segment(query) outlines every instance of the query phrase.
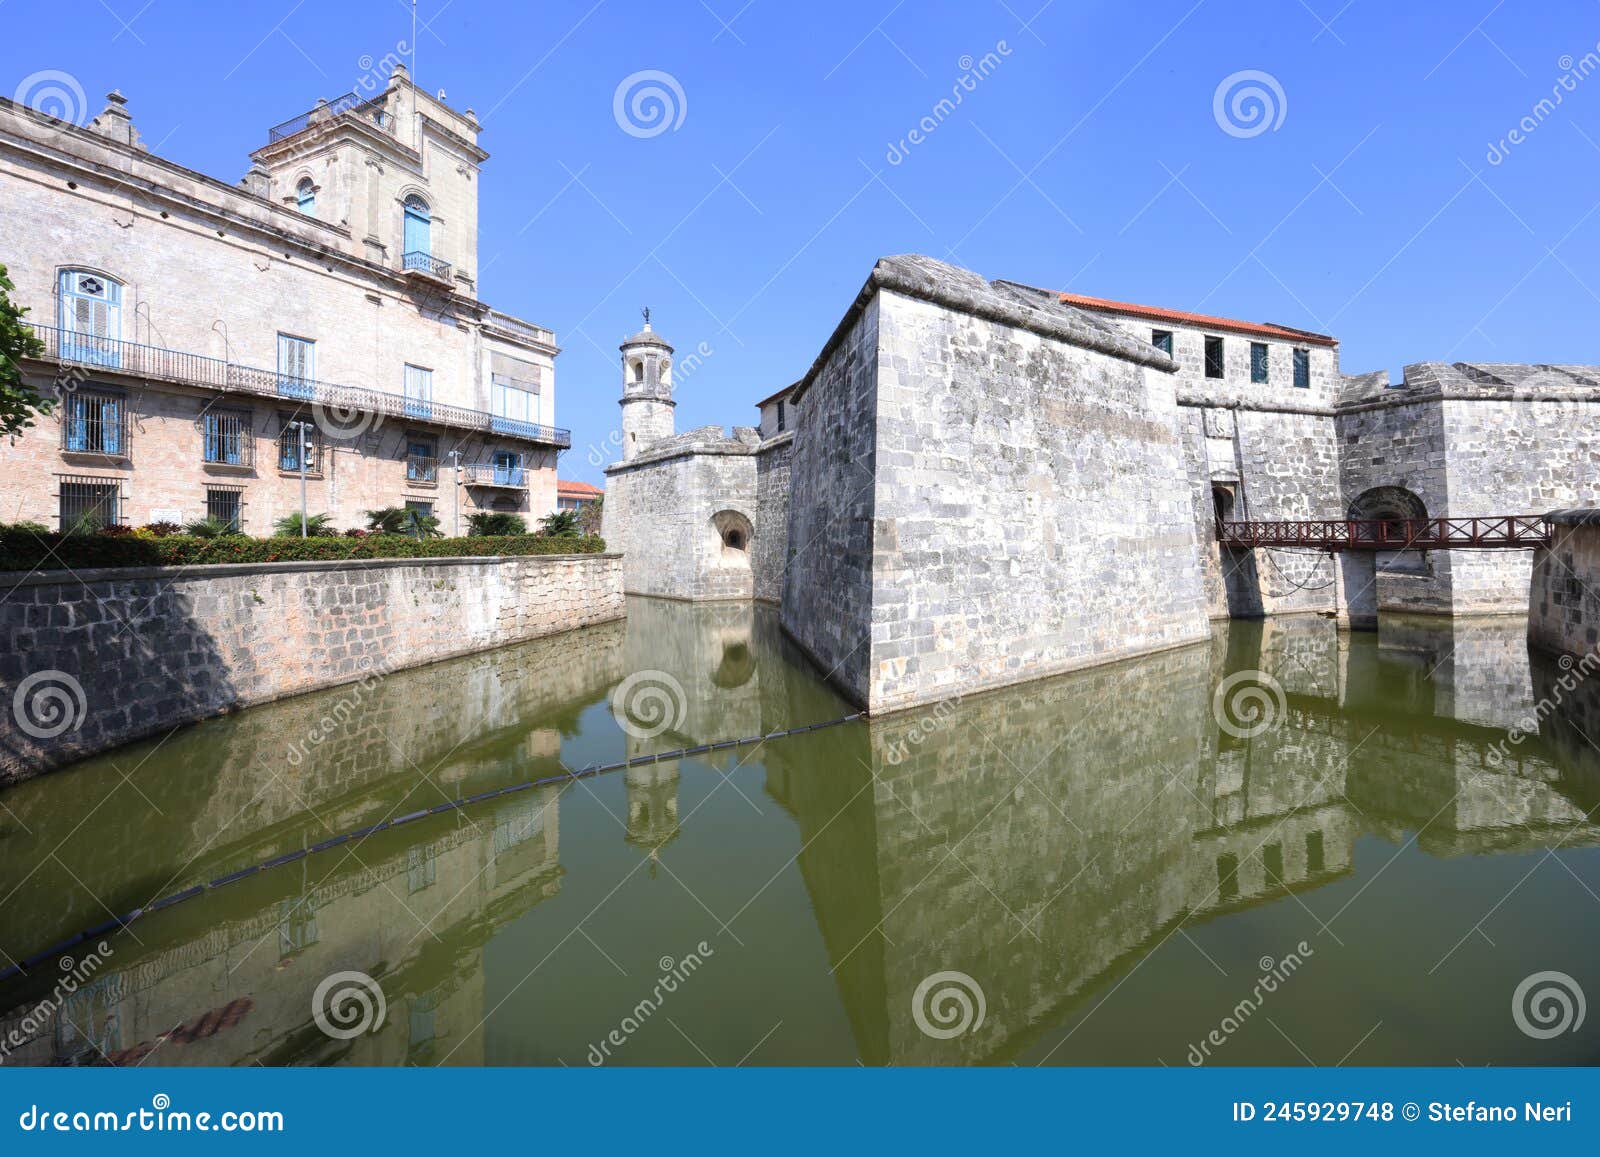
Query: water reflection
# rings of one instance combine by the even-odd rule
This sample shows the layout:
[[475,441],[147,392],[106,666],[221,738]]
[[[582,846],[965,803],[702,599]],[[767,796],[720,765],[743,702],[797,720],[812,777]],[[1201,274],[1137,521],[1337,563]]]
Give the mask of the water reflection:
[[[1591,920],[1552,925],[1559,889],[1538,862],[1587,889],[1600,885],[1593,857],[1600,694],[1582,686],[1526,740],[1506,750],[1506,730],[1532,714],[1562,670],[1528,660],[1520,622],[1386,621],[1380,635],[1339,635],[1328,622],[1310,618],[1234,624],[1210,644],[760,746],[645,764],[600,779],[529,790],[366,838],[147,917],[111,939],[111,959],[8,1059],[8,1063],[582,1063],[588,1045],[633,1009],[661,960],[708,938],[718,954],[672,1009],[613,1056],[622,1063],[733,1061],[755,1044],[753,1063],[1181,1062],[1185,1045],[1246,992],[1255,961],[1307,938],[1319,953],[1274,1007],[1272,1027],[1253,1028],[1216,1059],[1225,1063],[1333,1061],[1375,1020],[1357,1061],[1575,1061],[1593,1050],[1588,1032],[1546,1049],[1471,1011],[1504,1004],[1518,978],[1593,951]],[[0,945],[12,959],[151,899],[400,813],[579,766],[831,719],[848,710],[786,644],[766,608],[635,600],[628,621],[257,709],[18,786],[0,797]],[[389,1013],[377,1032],[335,1041],[312,1023],[312,992],[337,971],[364,971],[381,983]],[[925,977],[954,969],[976,979],[987,998],[984,1022],[951,1040],[920,1028],[912,998]],[[648,740],[617,727],[606,697],[630,673],[663,671],[685,689],[682,715]],[[1245,739],[1218,726],[1213,694],[1229,675],[1255,670],[1283,688],[1278,725]],[[22,1024],[55,977],[50,964],[0,991],[0,1037]],[[1516,923],[1516,944],[1492,955],[1470,934],[1488,910]]]

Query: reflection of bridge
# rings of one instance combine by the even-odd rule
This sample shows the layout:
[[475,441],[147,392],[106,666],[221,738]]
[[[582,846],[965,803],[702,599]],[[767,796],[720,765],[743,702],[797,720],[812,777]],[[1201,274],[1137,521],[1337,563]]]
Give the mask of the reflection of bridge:
[[1543,516],[1512,515],[1458,518],[1413,518],[1277,521],[1220,521],[1217,532],[1220,544],[1229,547],[1309,547],[1332,551],[1387,551],[1445,549],[1523,549],[1550,545],[1550,526]]

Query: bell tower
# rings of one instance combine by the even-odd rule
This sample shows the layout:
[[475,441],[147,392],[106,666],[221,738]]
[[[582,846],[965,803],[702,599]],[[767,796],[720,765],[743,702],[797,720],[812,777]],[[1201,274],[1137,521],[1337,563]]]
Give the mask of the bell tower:
[[673,347],[651,328],[650,311],[645,308],[643,329],[626,340],[620,345],[624,390],[620,403],[622,408],[622,459],[627,462],[651,444],[675,434],[674,410],[675,403],[672,398],[671,359]]

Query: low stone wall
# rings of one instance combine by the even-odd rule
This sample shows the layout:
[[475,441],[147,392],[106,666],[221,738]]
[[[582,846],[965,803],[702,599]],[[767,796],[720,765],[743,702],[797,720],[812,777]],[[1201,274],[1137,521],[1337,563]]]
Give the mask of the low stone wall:
[[614,619],[626,615],[619,554],[282,563],[36,573],[9,584],[0,606],[0,636],[10,643],[0,658],[0,783],[14,781],[139,738],[227,711]]
[[1592,652],[1600,642],[1600,509],[1587,508],[1553,512],[1548,517],[1553,526],[1552,546],[1534,551],[1528,631],[1530,644],[1551,653],[1579,656]]

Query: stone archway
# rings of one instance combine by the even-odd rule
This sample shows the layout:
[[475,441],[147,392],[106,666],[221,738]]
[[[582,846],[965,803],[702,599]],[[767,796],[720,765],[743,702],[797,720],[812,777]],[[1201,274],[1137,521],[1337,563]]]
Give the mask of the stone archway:
[[753,538],[753,527],[748,517],[737,511],[725,508],[712,516],[711,523],[721,543],[720,563],[725,566],[749,567],[751,545]]
[[1412,491],[1402,486],[1385,485],[1368,489],[1358,496],[1348,507],[1347,516],[1352,519],[1375,519],[1392,520],[1425,519],[1429,517],[1426,506],[1422,499]]

